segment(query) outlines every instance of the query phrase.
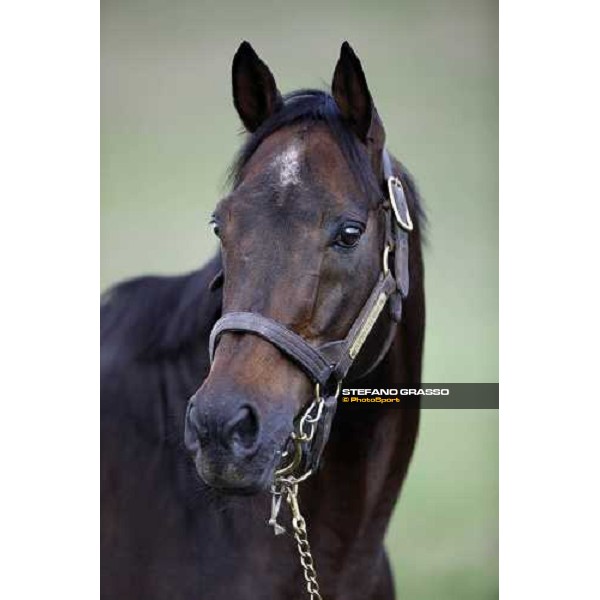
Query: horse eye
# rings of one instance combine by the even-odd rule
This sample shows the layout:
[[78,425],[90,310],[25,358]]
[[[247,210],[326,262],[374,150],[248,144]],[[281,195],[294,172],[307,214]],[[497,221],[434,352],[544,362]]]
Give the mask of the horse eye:
[[217,222],[214,219],[209,222],[209,223],[214,233],[217,237],[220,237],[220,228]]
[[335,241],[336,245],[345,248],[350,248],[356,246],[363,232],[359,226],[355,225],[345,225],[341,230],[338,235]]

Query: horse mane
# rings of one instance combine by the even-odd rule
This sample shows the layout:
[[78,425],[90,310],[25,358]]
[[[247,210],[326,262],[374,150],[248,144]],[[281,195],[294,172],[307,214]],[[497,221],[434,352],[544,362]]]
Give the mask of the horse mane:
[[221,310],[221,292],[209,290],[210,283],[221,268],[220,256],[215,256],[203,268],[183,275],[173,276],[147,276],[134,278],[120,283],[106,291],[101,298],[101,332],[102,360],[107,361],[149,360],[162,356],[175,355],[184,349],[193,347],[207,337]]
[[[209,291],[209,284],[221,268],[220,256],[216,256],[201,269],[179,276],[148,276],[131,279],[116,285],[103,294],[101,301],[101,337],[103,360],[150,360],[160,356],[173,355],[206,339],[221,310],[221,293]],[[344,121],[332,96],[325,91],[306,89],[293,92],[285,96],[283,108],[268,119],[252,134],[248,136],[238,153],[230,169],[228,179],[234,187],[239,184],[244,167],[261,143],[274,132],[290,125],[307,122],[323,122],[328,127],[355,175],[359,184],[370,198],[381,198],[380,184],[374,174],[365,149]],[[416,217],[421,230],[426,220],[420,197],[412,178],[402,164],[397,163],[411,212]]]

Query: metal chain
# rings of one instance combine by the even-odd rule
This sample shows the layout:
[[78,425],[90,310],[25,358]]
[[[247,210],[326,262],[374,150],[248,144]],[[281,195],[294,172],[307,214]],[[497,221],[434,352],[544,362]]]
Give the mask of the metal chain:
[[[294,456],[291,463],[276,471],[274,482],[271,489],[272,497],[271,516],[268,523],[273,527],[276,536],[286,531],[276,520],[280,510],[283,495],[292,513],[292,525],[308,594],[311,600],[323,600],[319,588],[316,571],[307,533],[306,522],[300,511],[298,499],[298,484],[304,481],[312,474],[311,470],[299,475],[292,475],[300,463],[302,452],[302,443],[313,439],[317,424],[321,418],[323,410],[324,403],[319,384],[316,384],[315,393],[315,398],[302,417],[298,425],[298,431],[291,434],[291,439],[294,445]],[[310,427],[309,431],[305,433],[304,429],[306,422]],[[339,395],[340,384],[334,395]],[[283,459],[288,455],[284,452]]]
[[305,520],[300,512],[297,495],[299,486],[295,484],[289,487],[287,491],[286,500],[292,512],[292,524],[294,531],[294,537],[296,541],[301,564],[303,568],[307,591],[311,600],[322,600],[317,580],[317,576],[312,555],[307,532]]

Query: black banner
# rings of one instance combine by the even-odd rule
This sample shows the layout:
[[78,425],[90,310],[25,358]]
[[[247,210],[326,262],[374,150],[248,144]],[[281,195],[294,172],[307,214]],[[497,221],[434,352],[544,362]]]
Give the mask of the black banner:
[[359,406],[385,406],[402,408],[419,407],[423,408],[470,409],[499,409],[499,383],[453,383],[451,384],[423,384],[419,387],[398,386],[393,388],[357,388],[343,387],[339,397],[339,402],[344,405]]

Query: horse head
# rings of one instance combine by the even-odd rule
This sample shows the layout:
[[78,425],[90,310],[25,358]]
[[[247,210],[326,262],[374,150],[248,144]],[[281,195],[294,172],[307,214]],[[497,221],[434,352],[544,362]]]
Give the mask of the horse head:
[[[310,346],[318,349],[347,336],[381,275],[386,238],[386,216],[382,201],[382,161],[385,139],[384,129],[373,102],[360,61],[348,44],[344,42],[333,76],[331,94],[309,89],[281,96],[272,73],[247,42],[242,43],[234,58],[232,67],[233,103],[249,136],[234,166],[232,191],[218,203],[211,222],[220,241],[223,271],[223,315],[234,313],[255,314],[280,324],[300,337]],[[268,489],[298,415],[314,399],[314,380],[269,339],[243,331],[224,330],[216,343],[210,372],[190,402],[186,423],[186,445],[195,455],[197,471],[207,484],[241,494]],[[381,328],[390,328],[389,310],[377,322]],[[357,362],[369,363],[363,348]]]

